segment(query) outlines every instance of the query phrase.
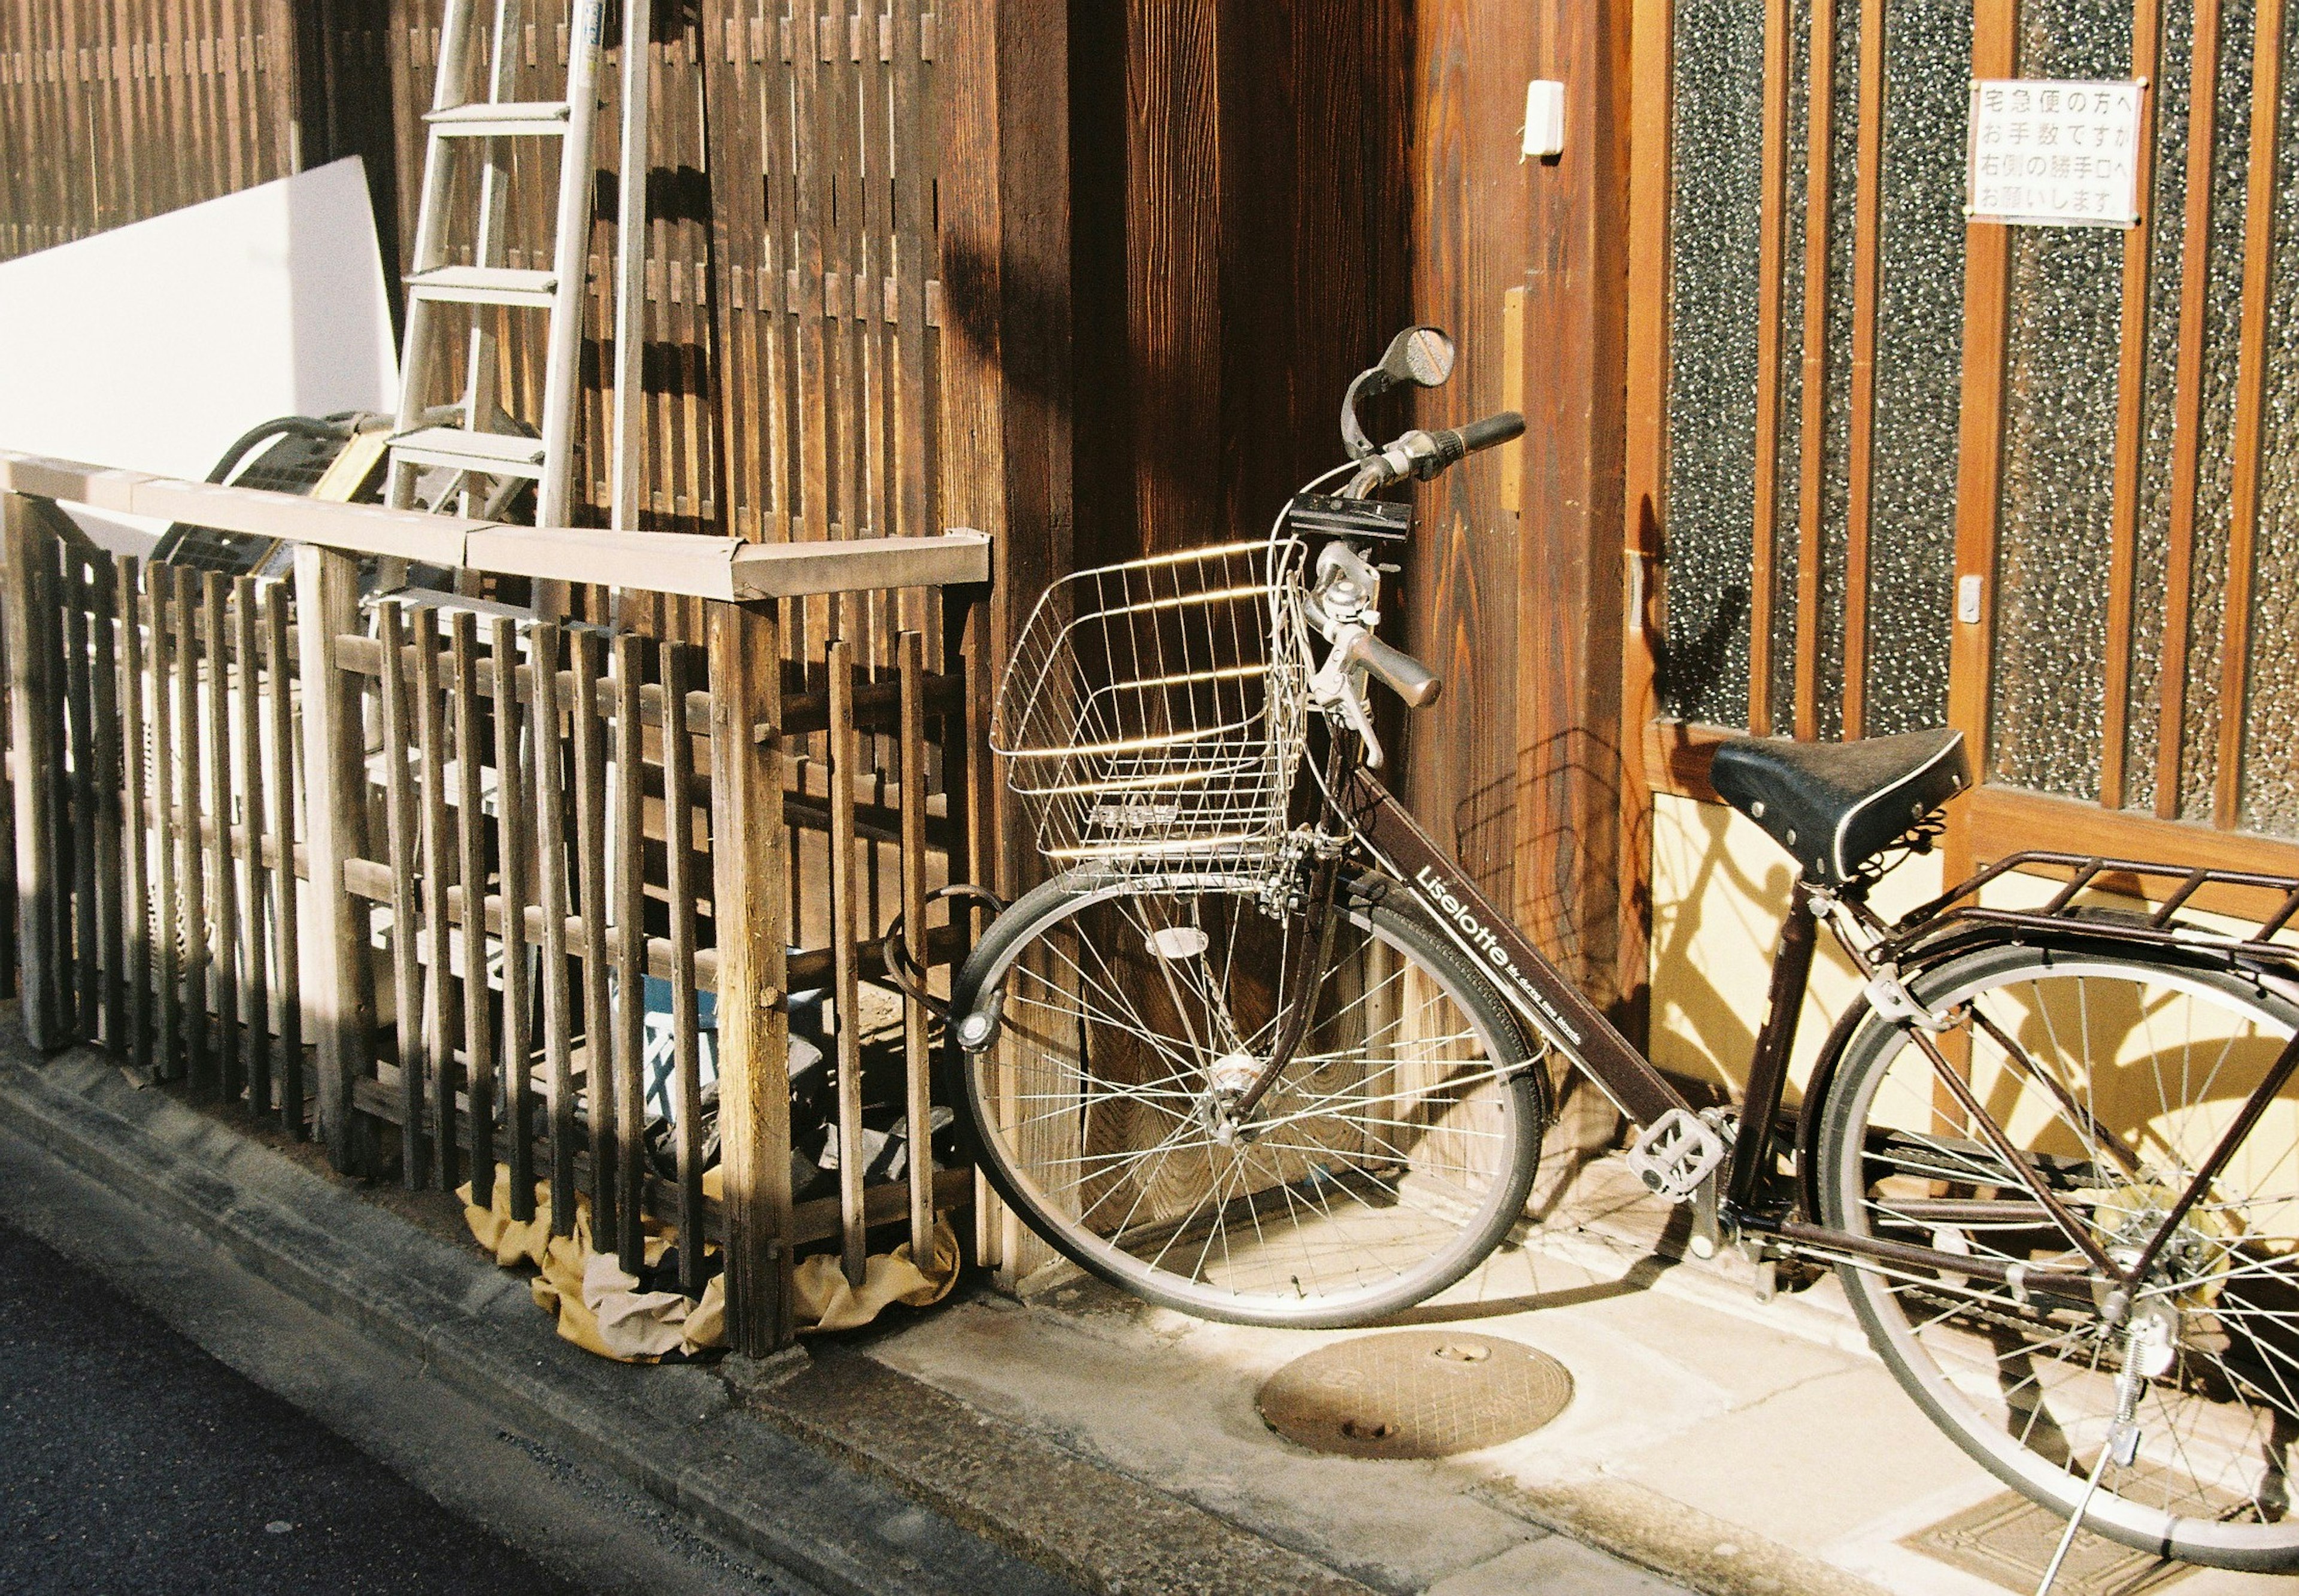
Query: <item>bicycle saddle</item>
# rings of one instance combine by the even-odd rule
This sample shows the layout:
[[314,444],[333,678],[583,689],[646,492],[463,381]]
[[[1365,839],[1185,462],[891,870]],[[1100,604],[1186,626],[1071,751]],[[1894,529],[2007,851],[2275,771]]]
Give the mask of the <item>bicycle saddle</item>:
[[1970,771],[1961,731],[1945,727],[1835,744],[1746,737],[1729,740],[1717,746],[1710,776],[1718,796],[1750,818],[1793,855],[1810,879],[1832,886],[1844,885],[1877,854],[1970,783]]

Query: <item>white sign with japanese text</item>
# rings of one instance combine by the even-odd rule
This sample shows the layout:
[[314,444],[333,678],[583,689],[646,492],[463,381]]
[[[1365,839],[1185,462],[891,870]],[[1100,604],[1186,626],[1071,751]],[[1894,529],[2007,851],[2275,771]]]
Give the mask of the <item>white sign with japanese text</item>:
[[1971,82],[1966,216],[1971,220],[2038,226],[2131,227],[2137,222],[2136,173],[2144,80],[2085,81],[2031,79],[1980,79]]

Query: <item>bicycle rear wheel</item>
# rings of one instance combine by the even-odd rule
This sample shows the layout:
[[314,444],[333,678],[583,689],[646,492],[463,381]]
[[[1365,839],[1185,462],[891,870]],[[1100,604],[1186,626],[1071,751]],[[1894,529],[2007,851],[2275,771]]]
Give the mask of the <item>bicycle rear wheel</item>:
[[1265,914],[1254,879],[1200,876],[1133,877],[1082,869],[1041,886],[1000,917],[959,978],[957,1014],[980,1007],[973,993],[1002,993],[1000,1043],[958,1060],[982,1169],[1037,1234],[1081,1267],[1156,1302],[1210,1319],[1297,1327],[1352,1326],[1402,1309],[1455,1283],[1490,1251],[1522,1210],[1539,1159],[1544,1100],[1523,1035],[1499,999],[1420,918],[1350,894],[1339,905],[1333,961],[1293,1062],[1254,1113],[1232,1130],[1224,1114],[1268,1058],[1288,975],[1311,953],[1304,916]]
[[[2019,1154],[2018,1168],[1979,1135],[1905,1032],[1872,1017],[1854,1036],[1823,1108],[1817,1168],[1824,1221],[1852,1233],[1964,1254],[1981,1263],[2084,1274],[2085,1259],[2022,1183],[2021,1168],[2068,1207],[2119,1268],[2130,1266],[2299,1027],[2299,1008],[2221,968],[2151,963],[2118,952],[2002,945],[1958,957],[1911,984],[1921,1002],[1963,1018],[1948,1053]],[[2185,1220],[2131,1305],[2170,1343],[2170,1365],[2138,1393],[2139,1452],[2128,1467],[2108,1461],[2086,1522],[2102,1535],[2193,1562],[2260,1571],[2299,1570],[2299,1521],[2289,1499],[2299,1426],[2299,1085],[2286,1084]],[[1980,1273],[1846,1263],[1838,1274],[1876,1351],[1913,1398],[1971,1455],[2010,1484],[2062,1514],[2073,1511],[2115,1418],[2128,1341],[2088,1302],[2067,1302]]]

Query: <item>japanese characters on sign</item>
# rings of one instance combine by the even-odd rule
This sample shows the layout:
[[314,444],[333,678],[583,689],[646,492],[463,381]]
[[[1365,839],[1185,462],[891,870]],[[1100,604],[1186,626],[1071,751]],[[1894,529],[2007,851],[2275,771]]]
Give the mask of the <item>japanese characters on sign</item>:
[[1969,219],[2024,225],[2129,227],[2137,223],[2136,164],[2145,80],[2082,81],[2034,79],[1980,79],[1971,82],[1966,215]]

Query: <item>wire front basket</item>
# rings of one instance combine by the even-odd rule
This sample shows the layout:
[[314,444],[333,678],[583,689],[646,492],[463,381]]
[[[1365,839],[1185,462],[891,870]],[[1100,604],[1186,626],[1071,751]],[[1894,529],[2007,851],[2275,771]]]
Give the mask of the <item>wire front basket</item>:
[[1273,860],[1286,832],[1288,805],[1304,746],[1309,664],[1301,609],[1303,544],[1281,539],[1213,546],[1078,572],[1055,584],[1039,602],[1017,643],[999,695],[991,743],[1006,760],[1008,785],[1034,815],[1040,849],[1056,862],[1163,863],[1178,858],[1216,860],[1244,869]]

